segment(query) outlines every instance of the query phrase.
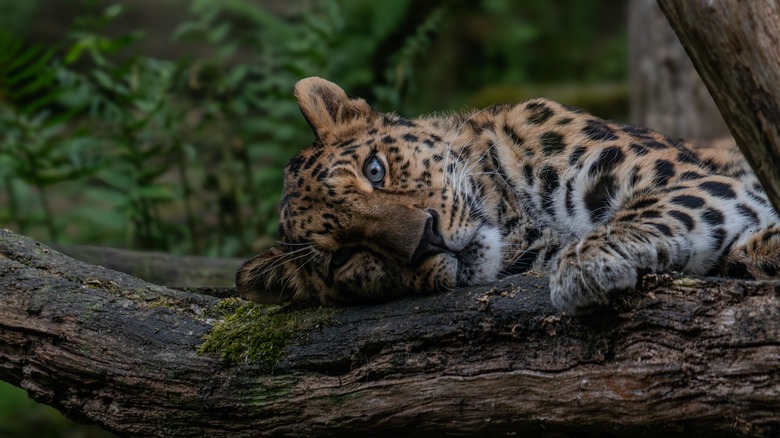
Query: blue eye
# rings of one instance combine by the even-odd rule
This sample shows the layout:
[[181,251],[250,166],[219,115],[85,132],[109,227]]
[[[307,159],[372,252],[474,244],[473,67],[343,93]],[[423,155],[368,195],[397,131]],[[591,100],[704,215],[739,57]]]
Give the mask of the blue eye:
[[382,182],[385,176],[385,170],[384,166],[382,162],[379,158],[375,156],[371,156],[366,162],[364,166],[364,173],[368,180],[372,182],[375,186],[376,185]]

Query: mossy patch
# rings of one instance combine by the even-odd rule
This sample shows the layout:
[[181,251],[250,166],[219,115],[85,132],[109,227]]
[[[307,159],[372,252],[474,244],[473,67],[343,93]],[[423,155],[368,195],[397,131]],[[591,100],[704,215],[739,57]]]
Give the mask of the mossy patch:
[[249,302],[236,298],[229,298],[221,301],[212,311],[214,317],[220,320],[204,338],[205,342],[199,347],[199,352],[216,354],[231,363],[252,363],[259,364],[269,370],[274,368],[284,356],[284,351],[288,341],[299,331],[306,330],[331,321],[335,310],[331,309],[301,309],[290,306],[264,305]]
[[177,309],[172,299],[164,296],[160,296],[150,301],[143,303],[145,306],[149,308],[162,307],[170,309]]

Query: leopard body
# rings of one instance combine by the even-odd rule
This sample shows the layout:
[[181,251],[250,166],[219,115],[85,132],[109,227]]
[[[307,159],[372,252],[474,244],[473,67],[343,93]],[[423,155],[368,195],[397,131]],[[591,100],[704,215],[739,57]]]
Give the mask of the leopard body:
[[384,299],[397,295],[486,283],[508,275],[531,271],[549,274],[552,303],[563,311],[574,312],[608,302],[613,294],[636,287],[642,273],[674,271],[700,275],[713,274],[753,278],[775,277],[780,265],[780,227],[778,217],[744,158],[736,149],[695,149],[685,142],[643,128],[611,122],[543,98],[459,114],[408,119],[372,110],[362,99],[349,98],[338,86],[317,77],[299,81],[295,92],[304,115],[315,132],[316,142],[289,161],[280,208],[280,244],[248,261],[237,274],[237,285],[243,296],[261,302],[304,300],[339,305]]

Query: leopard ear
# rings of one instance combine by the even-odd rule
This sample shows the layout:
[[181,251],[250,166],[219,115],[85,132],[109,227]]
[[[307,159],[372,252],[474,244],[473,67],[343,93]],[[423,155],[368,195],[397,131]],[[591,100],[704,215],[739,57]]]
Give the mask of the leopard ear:
[[338,85],[318,77],[311,77],[300,80],[296,85],[294,93],[298,101],[299,106],[304,116],[319,140],[327,140],[337,127],[356,120],[367,119],[373,116],[374,112],[364,99],[349,98],[344,91]]
[[299,286],[299,280],[293,277],[296,273],[297,267],[292,266],[292,260],[288,258],[283,247],[275,246],[257,255],[243,264],[237,272],[235,283],[241,297],[248,300],[264,304],[278,304],[298,299],[300,294],[296,294],[296,290]]

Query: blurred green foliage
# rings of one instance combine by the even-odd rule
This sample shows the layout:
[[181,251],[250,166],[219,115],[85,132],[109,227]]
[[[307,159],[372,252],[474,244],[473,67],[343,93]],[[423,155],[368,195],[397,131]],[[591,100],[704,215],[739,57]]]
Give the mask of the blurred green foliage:
[[119,35],[110,31],[133,2],[83,0],[80,13],[58,44],[41,45],[27,41],[20,29],[47,1],[18,2],[1,0],[0,7],[10,30],[0,33],[0,187],[0,223],[44,241],[91,243],[209,255],[248,255],[267,245],[274,235],[283,164],[312,138],[290,93],[295,82],[312,74],[335,80],[352,94],[364,96],[379,109],[410,115],[472,104],[481,105],[531,96],[534,84],[598,83],[622,81],[626,77],[624,20],[614,12],[616,0],[442,1],[291,1],[285,13],[271,12],[265,2],[248,0],[192,0],[181,3],[188,10],[169,37],[197,48],[196,54],[158,60],[140,52],[144,29]]
[[26,396],[25,392],[0,380],[0,437],[7,438],[32,438],[106,438],[114,436],[96,426],[87,426],[81,425],[77,426],[53,408],[37,404]]
[[[116,31],[126,14],[141,3],[127,0],[80,0],[77,17],[55,43],[43,44],[27,31],[38,13],[58,0],[0,0],[0,155],[0,225],[47,242],[97,244],[217,256],[250,255],[273,242],[283,166],[290,157],[313,140],[291,94],[295,81],[314,74],[337,82],[351,94],[362,96],[379,109],[408,115],[518,100],[540,94],[598,110],[602,116],[620,117],[627,74],[624,0],[426,0],[344,0],[279,2],[268,0],[167,0],[187,11],[169,32],[172,43],[194,49],[186,54],[153,57],[141,50],[151,33],[142,26],[128,32]],[[0,389],[0,435],[15,436],[7,421],[24,417],[12,413],[26,402],[7,388]],[[155,14],[153,1],[135,14]]]

